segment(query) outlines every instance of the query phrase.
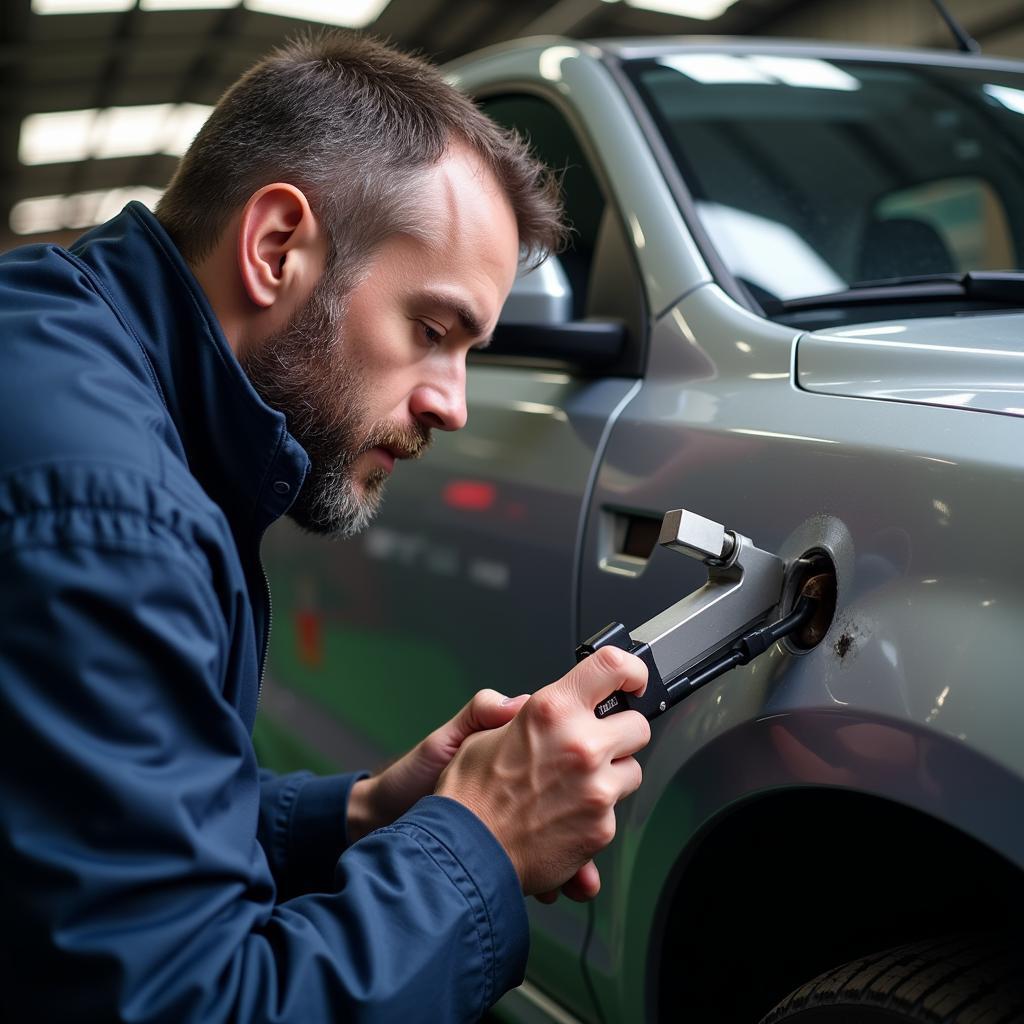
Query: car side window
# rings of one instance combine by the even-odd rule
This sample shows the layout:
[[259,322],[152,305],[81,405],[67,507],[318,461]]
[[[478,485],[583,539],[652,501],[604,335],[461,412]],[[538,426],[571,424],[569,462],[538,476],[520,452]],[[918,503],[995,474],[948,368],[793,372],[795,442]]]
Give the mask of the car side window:
[[567,217],[573,231],[568,248],[560,254],[560,260],[573,291],[573,320],[585,316],[594,255],[606,203],[603,192],[572,129],[561,112],[542,98],[530,95],[504,95],[484,100],[481,105],[484,112],[503,126],[513,128],[528,141],[535,156],[561,175],[563,195]]
[[530,93],[500,93],[479,100],[480,109],[498,123],[516,131],[528,141],[534,155],[560,175],[564,208],[572,232],[567,247],[558,256],[572,292],[572,320],[590,318],[618,320],[625,325],[631,353],[625,365],[641,366],[647,333],[646,307],[634,252],[616,204],[609,199],[600,175],[568,118],[550,101]]

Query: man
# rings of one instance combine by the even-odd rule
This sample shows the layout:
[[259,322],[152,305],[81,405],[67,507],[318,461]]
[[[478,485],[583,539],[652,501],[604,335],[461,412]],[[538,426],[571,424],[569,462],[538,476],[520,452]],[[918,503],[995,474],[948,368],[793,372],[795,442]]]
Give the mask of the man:
[[481,691],[464,710],[377,777],[260,776],[250,742],[269,628],[269,599],[257,552],[266,525],[286,512],[309,530],[347,537],[369,523],[395,461],[423,454],[433,430],[464,426],[466,353],[488,339],[521,259],[540,259],[561,237],[553,185],[516,139],[500,131],[424,63],[357,36],[335,35],[288,45],[251,70],[221,100],[183,161],[154,216],[136,203],[65,250],[30,246],[0,258],[0,555],[3,904],[6,924],[0,995],[6,1019],[62,1021],[439,1021],[475,1019],[523,974],[528,936],[521,895],[592,897],[600,884],[590,857],[613,838],[615,802],[640,785],[635,753],[650,738],[646,721],[634,712],[597,721],[592,708],[615,688],[643,689],[643,664],[625,653],[603,651],[528,699]]

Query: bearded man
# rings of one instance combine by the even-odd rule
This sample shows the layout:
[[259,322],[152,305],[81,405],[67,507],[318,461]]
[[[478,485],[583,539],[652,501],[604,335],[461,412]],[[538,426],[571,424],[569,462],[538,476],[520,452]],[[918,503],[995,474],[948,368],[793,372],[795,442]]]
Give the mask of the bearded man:
[[523,895],[593,897],[600,882],[590,857],[613,837],[615,803],[641,781],[634,754],[650,738],[646,721],[634,711],[598,721],[592,709],[607,693],[646,685],[641,662],[608,649],[529,697],[507,698],[486,689],[401,760],[373,777],[260,773],[250,739],[268,639],[270,601],[258,554],[263,530],[285,513],[309,531],[349,537],[369,523],[397,461],[423,455],[433,432],[465,425],[465,356],[488,340],[520,264],[541,259],[562,239],[556,187],[518,139],[497,128],[427,64],[357,35],[333,34],[288,45],[254,67],[224,95],[187,153],[154,215],[136,203],[65,249],[30,245],[0,257],[0,700],[2,896],[6,924],[0,1000],[8,1020],[176,1022],[473,1021],[523,976],[528,940]]

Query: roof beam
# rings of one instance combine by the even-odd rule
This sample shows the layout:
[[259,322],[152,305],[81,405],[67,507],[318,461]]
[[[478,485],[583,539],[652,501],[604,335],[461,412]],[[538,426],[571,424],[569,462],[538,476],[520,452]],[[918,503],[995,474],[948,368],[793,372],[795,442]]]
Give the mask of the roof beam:
[[554,34],[569,36],[582,32],[582,26],[597,12],[607,6],[602,0],[558,0],[550,8],[528,23],[521,29],[519,34],[525,36]]

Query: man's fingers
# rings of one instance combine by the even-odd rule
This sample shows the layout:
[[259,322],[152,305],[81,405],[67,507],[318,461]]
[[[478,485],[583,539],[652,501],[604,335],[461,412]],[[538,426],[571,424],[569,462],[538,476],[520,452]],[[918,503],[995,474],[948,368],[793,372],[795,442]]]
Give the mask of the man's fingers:
[[642,695],[647,683],[647,667],[640,659],[617,648],[605,647],[584,658],[563,680],[574,688],[580,699],[590,710],[616,690],[621,690]]
[[638,761],[632,757],[622,757],[612,762],[610,769],[619,786],[620,800],[630,795],[638,789],[642,782],[642,770]]
[[592,860],[585,863],[568,882],[563,885],[562,892],[569,898],[578,902],[585,902],[595,898],[601,888],[600,873]]
[[562,885],[560,890],[553,890],[535,894],[535,898],[541,903],[549,905],[556,902],[560,893],[577,902],[586,902],[596,897],[600,890],[601,884],[599,872],[593,860],[585,862],[568,881]]
[[651,727],[647,719],[637,711],[627,710],[607,717],[602,722],[606,727],[602,734],[612,760],[627,757],[636,753],[649,743],[651,735]]
[[529,699],[529,694],[508,698],[494,690],[485,689],[478,692],[452,719],[435,729],[416,749],[426,761],[433,766],[435,780],[468,737],[480,732],[494,729],[508,724],[518,713]]

